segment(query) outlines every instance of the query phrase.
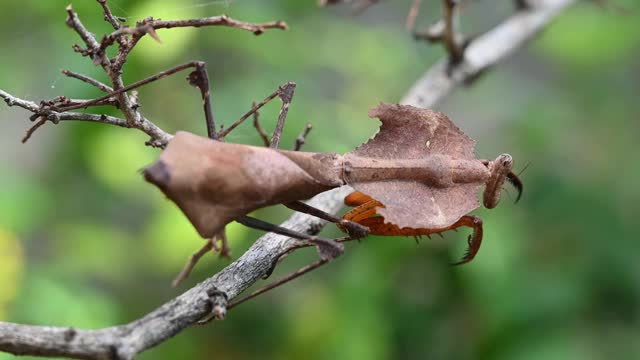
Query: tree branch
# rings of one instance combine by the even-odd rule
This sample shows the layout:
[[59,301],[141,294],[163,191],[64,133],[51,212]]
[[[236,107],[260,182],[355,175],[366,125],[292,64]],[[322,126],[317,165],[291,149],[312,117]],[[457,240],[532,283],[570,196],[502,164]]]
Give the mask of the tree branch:
[[226,26],[249,31],[256,35],[260,35],[268,29],[274,29],[287,30],[288,27],[284,21],[276,21],[260,24],[253,24],[236,20],[224,15],[211,17],[198,19],[180,20],[173,20],[167,21],[148,18],[138,23],[136,27],[122,27],[103,38],[101,45],[103,49],[112,44],[119,37],[123,35],[135,35],[140,36],[145,34],[149,34],[157,40],[156,29],[168,29],[178,27]]
[[[281,254],[300,244],[299,240],[269,233],[258,239],[254,245],[237,260],[212,277],[204,281],[140,319],[128,324],[96,330],[84,330],[62,327],[22,325],[0,322],[0,350],[22,355],[63,356],[81,359],[132,359],[136,354],[162,342],[207,316],[216,304],[224,305],[226,301],[232,299],[267,274]],[[345,188],[340,188],[324,193],[311,200],[310,205],[335,214],[342,206],[342,200],[350,190]],[[281,226],[301,232],[316,233],[324,226],[325,221],[300,213],[296,213]]]
[[578,1],[576,0],[540,0],[535,2],[531,1],[528,8],[517,12],[504,22],[485,34],[476,38],[465,50],[463,61],[452,67],[447,59],[442,60],[430,68],[412,87],[403,99],[402,103],[426,108],[433,106],[439,102],[461,84],[472,81],[485,71],[508,57],[527,42],[531,38],[538,33],[564,9]]
[[[62,96],[53,101],[43,101],[39,105],[16,97],[0,90],[0,95],[9,106],[17,105],[32,112],[31,121],[38,121],[29,128],[22,142],[27,141],[33,133],[48,121],[56,123],[60,120],[82,120],[103,122],[115,125],[139,129],[151,137],[145,144],[156,147],[165,147],[172,136],[140,113],[137,97],[129,96],[128,91],[189,67],[195,67],[197,71],[189,76],[190,84],[200,88],[209,134],[217,138],[211,107],[209,85],[205,64],[199,61],[193,61],[176,67],[125,87],[122,77],[122,69],[129,55],[140,39],[147,33],[159,42],[155,29],[179,27],[225,26],[251,31],[258,36],[268,29],[287,30],[287,25],[282,21],[276,21],[260,24],[253,24],[232,19],[225,15],[205,18],[164,21],[147,18],[137,23],[135,28],[123,26],[111,12],[106,0],[96,0],[102,8],[105,19],[116,29],[112,33],[105,35],[100,43],[96,40],[96,36],[85,27],[71,5],[66,7],[67,16],[66,23],[83,39],[86,49],[74,43],[73,50],[91,58],[95,65],[100,65],[108,76],[113,87],[111,87],[85,75],[63,69],[63,74],[88,83],[106,92],[106,95],[92,100],[72,101]],[[69,111],[103,104],[116,105],[124,115],[126,124],[121,123],[121,119],[98,115],[72,115]],[[117,41],[119,50],[113,60],[109,59],[106,54],[106,49]]]
[[[0,350],[22,355],[63,356],[84,359],[131,359],[137,354],[164,341],[212,313],[223,316],[226,301],[231,300],[268,273],[281,254],[299,245],[299,241],[270,233],[263,236],[243,255],[220,272],[204,281],[140,319],[128,324],[96,330],[84,330],[60,327],[22,325],[0,322]],[[540,31],[562,10],[578,0],[546,0],[521,10],[491,31],[472,42],[466,50],[463,61],[448,70],[449,61],[445,59],[430,68],[403,98],[402,103],[425,107],[433,106],[449,94],[459,85],[473,79],[482,72],[510,55],[530,38]],[[342,207],[342,199],[352,189],[345,187],[318,195],[310,201],[311,205],[333,214],[337,213]],[[280,226],[302,232],[317,233],[326,223],[318,218],[296,213]],[[0,90],[0,95],[10,105],[17,105],[32,111],[40,109],[37,104],[18,99]]]

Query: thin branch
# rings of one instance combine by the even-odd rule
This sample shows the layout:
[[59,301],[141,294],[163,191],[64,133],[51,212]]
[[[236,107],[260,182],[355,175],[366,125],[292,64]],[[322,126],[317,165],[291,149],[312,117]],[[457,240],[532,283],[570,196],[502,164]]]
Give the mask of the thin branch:
[[22,143],[26,143],[35,131],[39,128],[44,125],[47,120],[47,116],[41,116],[39,120],[31,127],[28,129],[25,135],[21,141]]
[[[71,120],[84,121],[93,122],[97,122],[105,124],[113,125],[125,128],[132,128],[125,119],[124,119],[102,114],[77,113],[75,112],[65,112],[56,114],[60,121]],[[172,136],[166,133],[167,138],[167,142]]]
[[203,107],[207,128],[207,134],[210,139],[217,139],[218,137],[216,132],[216,128],[211,107],[209,79],[205,64],[204,62],[200,61],[195,63],[195,69],[187,78],[190,84],[200,90],[203,103]]
[[117,30],[121,27],[121,25],[119,21],[112,13],[107,3],[107,0],[97,0],[100,5],[102,6],[105,17],[105,21],[109,22],[113,27],[116,31]]
[[[99,64],[106,70],[109,68],[110,62],[104,51],[100,51],[100,45],[97,41],[94,34],[87,30],[73,9],[71,5],[68,5],[66,9],[68,16],[66,24],[77,32],[87,46],[86,51],[80,51],[82,54],[90,56],[95,64]],[[77,52],[80,48],[74,44],[74,48]]]
[[[266,275],[280,254],[299,244],[298,240],[270,233],[258,239],[251,248],[238,259],[217,274],[207,279],[143,317],[128,324],[96,330],[84,330],[65,327],[38,326],[22,325],[0,322],[0,351],[24,355],[61,356],[83,359],[111,359],[126,360],[134,358],[136,354],[161,343],[208,316],[217,305],[220,309],[225,302],[236,297],[243,291]],[[317,196],[309,204],[331,213],[336,213],[342,206],[342,199],[351,189],[345,188],[332,190]],[[324,226],[324,221],[308,215],[296,213],[281,226],[300,232],[315,233]]]
[[459,39],[461,36],[457,34],[456,26],[458,15],[458,0],[443,0],[443,4],[444,12],[443,16],[444,22],[444,30],[442,40],[449,54],[451,63],[456,64],[463,60],[464,54],[464,50]]
[[66,9],[68,16],[66,20],[67,25],[76,31],[90,50],[97,50],[100,46],[96,39],[94,34],[89,31],[83,24],[80,20],[76,13],[73,9],[71,5],[68,5]]
[[151,76],[126,86],[121,87],[103,96],[78,104],[57,108],[58,111],[67,111],[90,107],[95,105],[107,99],[126,92],[140,87],[168,76],[191,67],[197,67],[200,62],[194,61],[176,66],[168,70],[163,71]]
[[501,61],[507,58],[521,47],[536,34],[542,30],[560,13],[569,6],[575,4],[578,0],[543,0],[531,5],[529,9],[517,12],[495,28],[473,40],[466,48],[464,60],[450,69],[450,65],[447,59],[442,60],[431,67],[411,88],[403,99],[402,103],[426,108],[431,107],[438,103],[458,86],[469,82]]
[[33,102],[26,100],[21,99],[10,94],[0,89],[0,97],[2,97],[7,105],[11,107],[14,106],[18,106],[31,112],[37,113],[36,112],[40,111],[40,106]]
[[[452,66],[461,62],[464,56],[463,36],[457,32],[457,24],[458,14],[461,7],[460,0],[443,0],[443,18],[438,21],[426,29],[413,31],[415,39],[424,40],[433,43],[439,42],[443,44],[449,55],[449,61]],[[406,23],[410,23],[411,17],[414,7],[420,2],[415,2]],[[410,30],[413,28],[407,28]]]
[[[259,120],[259,113],[256,109],[254,113],[253,114],[253,123],[256,130],[260,136],[265,146],[268,147],[270,146],[270,141],[267,134],[261,126]],[[256,108],[256,102],[252,102],[252,109]]]
[[[131,128],[130,124],[124,119],[102,114],[79,113],[73,112],[57,112],[50,109],[44,108],[34,102],[22,99],[14,96],[0,89],[0,98],[4,99],[8,106],[18,106],[34,113],[35,118],[43,117],[48,121],[55,122],[73,120],[82,121],[97,122],[127,128]],[[158,128],[147,127],[140,129],[151,136],[164,144],[168,143],[172,136]],[[29,136],[37,129],[31,128]]]
[[293,150],[295,151],[299,151],[304,144],[305,144],[306,138],[313,127],[311,123],[307,123],[304,129],[300,135],[296,138],[296,141]]
[[151,17],[138,22],[137,27],[122,27],[103,38],[100,46],[103,49],[111,45],[120,35],[129,35],[140,36],[148,34],[156,38],[155,30],[160,29],[167,29],[179,27],[225,26],[250,31],[256,35],[260,35],[269,29],[274,29],[287,30],[289,26],[283,21],[275,21],[259,24],[254,24],[236,20],[231,18],[226,15],[203,18],[183,20],[155,20]]
[[272,283],[249,294],[234,302],[230,302],[227,306],[227,311],[243,303],[260,295],[281,285],[297,278],[309,272],[314,270],[330,261],[325,259],[320,259],[313,263],[303,267],[292,273],[287,275],[279,280]]
[[87,83],[96,87],[104,92],[108,93],[113,92],[113,89],[109,86],[101,82],[83,74],[78,73],[65,69],[60,72],[68,77],[75,78],[79,80]]
[[[85,75],[63,70],[63,74],[91,84],[108,93],[104,96],[86,101],[62,101],[37,105],[23,101],[3,92],[7,104],[21,106],[35,114],[30,118],[34,120],[45,114],[45,120],[41,120],[27,132],[26,140],[41,126],[48,120],[56,122],[62,114],[72,110],[107,104],[117,105],[124,115],[127,123],[127,127],[136,128],[148,134],[151,139],[145,144],[157,147],[165,147],[172,136],[153,123],[140,113],[137,98],[130,98],[126,92],[189,67],[195,67],[197,71],[190,75],[191,83],[201,90],[208,132],[210,136],[217,138],[211,107],[207,74],[203,62],[193,62],[176,67],[125,87],[122,77],[122,67],[126,62],[127,58],[142,36],[148,33],[157,39],[154,29],[191,26],[195,27],[215,25],[227,26],[251,31],[258,35],[269,29],[276,28],[286,30],[287,26],[283,21],[277,21],[261,24],[253,24],[232,19],[225,15],[216,17],[185,20],[168,21],[145,19],[134,28],[122,26],[119,21],[111,12],[106,0],[97,0],[103,10],[106,20],[114,27],[115,31],[103,37],[102,43],[98,43],[94,34],[86,28],[70,5],[66,9],[68,15],[66,23],[79,34],[85,44],[86,49],[77,44],[72,47],[84,56],[90,56],[95,64],[101,65],[112,83],[112,87],[102,83]],[[106,56],[106,48],[113,44],[117,39],[119,47],[113,62]]]
[[227,129],[221,130],[218,136],[220,139],[224,139],[228,134],[243,122],[250,116],[258,111],[262,107],[270,101],[274,99],[275,97],[280,96],[282,91],[289,83],[286,83],[281,86],[271,94],[269,95],[259,103],[256,106],[254,102],[254,104],[251,110],[250,110],[243,115],[231,125]]

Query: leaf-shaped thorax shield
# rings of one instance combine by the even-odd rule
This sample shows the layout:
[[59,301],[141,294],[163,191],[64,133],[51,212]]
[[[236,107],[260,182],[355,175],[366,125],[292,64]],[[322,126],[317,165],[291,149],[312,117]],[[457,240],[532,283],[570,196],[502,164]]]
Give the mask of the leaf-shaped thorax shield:
[[480,205],[477,196],[478,190],[485,182],[489,175],[487,168],[474,157],[474,141],[467,136],[442,113],[405,105],[381,104],[369,111],[369,116],[379,118],[382,123],[380,130],[371,140],[344,156],[344,181],[359,191],[366,194],[382,203],[384,207],[375,210],[385,218],[385,222],[394,224],[401,228],[442,228],[450,225]]

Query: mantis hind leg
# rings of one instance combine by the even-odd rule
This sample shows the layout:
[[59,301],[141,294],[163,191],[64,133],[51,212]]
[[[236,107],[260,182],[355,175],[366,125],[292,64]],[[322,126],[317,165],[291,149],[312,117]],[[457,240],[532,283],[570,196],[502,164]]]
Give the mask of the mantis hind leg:
[[[478,217],[469,215],[461,217],[459,220],[449,226],[441,228],[400,228],[396,225],[390,223],[386,223],[383,217],[376,214],[376,207],[384,207],[384,205],[376,200],[362,193],[355,192],[345,197],[345,204],[356,207],[344,215],[343,219],[352,221],[369,228],[369,234],[391,236],[418,236],[435,234],[439,234],[445,231],[452,230],[465,226],[473,229],[473,233],[468,238],[468,248],[463,258],[451,265],[458,265],[466,263],[472,260],[478,252],[482,242],[483,234],[482,220]],[[338,226],[345,231],[339,224]]]

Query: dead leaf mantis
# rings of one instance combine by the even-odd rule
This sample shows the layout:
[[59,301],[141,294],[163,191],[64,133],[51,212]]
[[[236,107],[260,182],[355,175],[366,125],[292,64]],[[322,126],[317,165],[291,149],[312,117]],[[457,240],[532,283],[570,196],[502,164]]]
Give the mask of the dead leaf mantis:
[[[236,221],[247,226],[305,240],[318,247],[321,264],[341,254],[344,249],[339,242],[296,232],[246,216],[251,212],[266,206],[282,204],[294,210],[311,214],[332,222],[349,235],[347,239],[358,239],[370,234],[412,236],[436,234],[463,226],[472,227],[473,233],[468,237],[469,247],[467,253],[456,265],[471,261],[478,252],[482,239],[482,220],[467,214],[478,207],[477,193],[484,185],[483,202],[485,207],[492,208],[498,204],[504,182],[509,180],[522,193],[522,183],[512,171],[512,157],[504,153],[492,161],[475,159],[474,143],[442,113],[405,105],[381,104],[369,112],[369,116],[379,118],[383,124],[375,137],[346,155],[280,150],[273,146],[268,148],[229,143],[205,138],[187,132],[178,132],[156,162],[144,170],[145,178],[157,186],[180,207],[202,237],[211,238],[222,232],[227,223]],[[345,199],[345,204],[356,207],[341,219],[304,204],[300,201],[330,189],[344,185],[351,185],[356,191]],[[276,133],[282,130],[282,126],[277,126]],[[279,139],[279,134],[274,134],[273,139]],[[289,106],[285,101],[283,110]]]

